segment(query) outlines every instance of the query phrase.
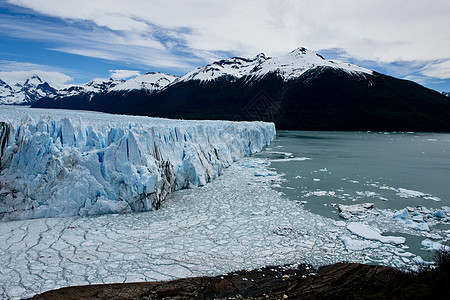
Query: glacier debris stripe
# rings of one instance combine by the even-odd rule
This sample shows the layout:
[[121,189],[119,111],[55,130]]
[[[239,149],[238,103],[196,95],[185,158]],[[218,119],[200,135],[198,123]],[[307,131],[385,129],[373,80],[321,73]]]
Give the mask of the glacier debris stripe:
[[5,220],[99,214],[149,210],[157,208],[172,191],[204,185],[222,174],[224,168],[242,157],[259,151],[271,142],[276,133],[274,124],[261,122],[201,121],[174,120],[133,116],[114,115],[92,112],[35,109],[3,106],[0,112],[0,219]]

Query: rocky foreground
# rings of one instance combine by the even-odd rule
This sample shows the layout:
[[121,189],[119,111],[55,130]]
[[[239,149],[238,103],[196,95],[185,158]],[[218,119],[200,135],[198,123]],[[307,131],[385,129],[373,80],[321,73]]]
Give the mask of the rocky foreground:
[[154,282],[96,285],[69,287],[43,293],[30,299],[179,299],[329,299],[417,299],[433,297],[439,299],[447,299],[450,295],[450,289],[447,284],[450,276],[448,265],[411,275],[389,267],[351,263],[339,263],[334,265],[324,266],[315,271],[312,267],[305,265],[266,267],[251,271],[241,271],[220,276],[188,278],[165,282]]

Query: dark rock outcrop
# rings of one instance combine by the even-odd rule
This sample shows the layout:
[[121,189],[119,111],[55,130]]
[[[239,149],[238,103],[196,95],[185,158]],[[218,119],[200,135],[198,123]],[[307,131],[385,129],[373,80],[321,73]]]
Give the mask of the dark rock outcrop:
[[320,299],[357,298],[361,291],[368,294],[388,293],[395,284],[408,276],[397,270],[389,267],[348,263],[341,263],[322,267],[315,273],[312,267],[305,265],[282,267],[267,267],[251,271],[242,271],[215,277],[204,277],[188,278],[165,282],[156,282],[113,284],[69,287],[47,292],[36,296],[31,299],[162,299],[210,299],[233,298],[270,299]]

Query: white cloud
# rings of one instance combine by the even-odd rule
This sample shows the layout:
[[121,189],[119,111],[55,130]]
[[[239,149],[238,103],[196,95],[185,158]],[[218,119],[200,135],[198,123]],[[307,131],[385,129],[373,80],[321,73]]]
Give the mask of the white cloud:
[[[63,1],[45,0],[9,0],[10,3],[26,7],[43,14],[62,18],[74,22],[91,22],[101,27],[73,28],[74,32],[72,39],[64,32],[47,24],[40,37],[62,41],[69,39],[57,50],[83,55],[143,64],[149,66],[177,67],[186,71],[196,63],[202,64],[204,59],[216,58],[217,53],[231,52],[235,55],[252,56],[260,52],[275,56],[286,53],[299,46],[316,49],[341,48],[353,57],[383,63],[445,60],[450,58],[450,17],[450,1],[446,0],[379,0],[375,1],[363,0],[278,0],[231,0],[227,1],[209,0],[193,0],[188,2],[183,0],[126,0],[67,0]],[[428,69],[427,74],[446,77],[445,65]],[[39,36],[32,32],[37,30],[29,26],[21,29],[21,34]],[[181,47],[187,56],[174,52]]]
[[[201,60],[192,55],[184,57],[173,53],[162,44],[150,35],[140,35],[135,32],[116,32],[104,28],[75,25],[72,23],[73,26],[59,24],[55,25],[49,22],[38,20],[17,19],[6,15],[0,18],[0,30],[13,36],[29,39],[37,39],[44,40],[53,44],[49,49],[56,51],[113,61],[124,62],[130,64],[139,65],[143,67],[162,68],[171,68],[175,70],[180,70],[187,71],[198,65]],[[89,31],[86,27],[90,27]]]
[[450,60],[448,60],[443,62],[427,65],[421,73],[427,76],[435,78],[444,79],[450,79]]
[[412,75],[408,75],[408,76],[403,77],[403,79],[413,81],[422,85],[428,83],[426,82],[430,79],[423,76]]
[[20,82],[25,82],[26,80],[34,75],[38,75],[42,80],[47,82],[53,87],[57,88],[61,88],[65,86],[67,82],[73,80],[73,78],[65,74],[58,72],[51,72],[39,70],[35,70],[25,71],[18,71],[0,72],[0,78],[4,81],[10,85]]
[[140,72],[135,70],[125,70],[119,69],[121,70],[109,70],[110,72],[110,77],[116,79],[125,79],[139,75],[140,75]]
[[25,63],[12,61],[0,60],[0,79],[11,85],[12,85],[18,82],[23,82],[34,75],[38,75],[43,81],[47,81],[52,87],[61,88],[74,79],[72,77],[62,72],[57,68],[49,66],[42,65],[29,63]]

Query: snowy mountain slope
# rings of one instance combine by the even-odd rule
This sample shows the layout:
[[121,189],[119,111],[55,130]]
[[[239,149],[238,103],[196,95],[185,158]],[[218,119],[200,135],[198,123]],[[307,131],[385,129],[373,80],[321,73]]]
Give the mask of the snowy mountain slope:
[[[249,120],[274,122],[279,129],[297,130],[394,131],[429,131],[446,132],[450,131],[450,102],[441,94],[411,81],[399,79],[346,63],[327,60],[314,52],[301,47],[283,56],[277,57],[266,57],[263,53],[251,59],[236,57],[219,61],[192,71],[168,83],[173,77],[167,80],[164,74],[154,73],[135,78],[115,87],[111,91],[89,95],[83,94],[40,99],[32,107],[92,110],[113,113],[158,117],[188,119]],[[159,87],[160,90],[135,89],[139,87]],[[146,76],[151,77],[156,83],[148,85]]]
[[174,190],[204,185],[221,174],[223,169],[242,157],[260,150],[275,137],[275,124],[258,122],[202,121],[169,120],[144,117],[112,115],[100,113],[57,110],[44,110],[21,107],[3,106],[0,111],[0,208],[0,219],[7,220],[33,218],[99,214],[150,210],[159,207],[160,203]]
[[281,57],[267,57],[261,53],[252,59],[235,57],[210,64],[192,71],[180,77],[157,72],[153,72],[137,76],[126,81],[110,79],[96,79],[81,85],[75,85],[56,90],[45,83],[36,75],[23,84],[17,84],[13,86],[14,93],[0,82],[0,104],[31,104],[44,97],[55,100],[70,97],[88,97],[90,101],[95,95],[113,92],[125,92],[141,90],[151,93],[158,92],[175,84],[181,82],[197,81],[206,82],[226,77],[230,80],[236,80],[243,77],[248,77],[248,80],[259,79],[271,73],[280,75],[285,81],[300,77],[306,71],[316,67],[331,67],[355,74],[372,74],[372,71],[351,64],[326,60],[318,54],[303,48],[299,48]]
[[52,97],[56,94],[57,90],[44,81],[37,75],[33,75],[33,76],[27,79],[23,82],[19,82],[11,84],[9,84],[2,80],[0,80],[0,104],[19,105],[29,105],[44,97]]
[[450,92],[443,92],[445,91],[441,92],[441,94],[445,96],[450,97]]
[[103,93],[107,92],[118,85],[119,85],[125,82],[123,80],[107,79],[109,80],[99,79],[94,79],[84,84],[71,86],[58,91],[55,97],[63,97],[74,96],[80,94],[90,94],[88,95]]
[[0,79],[0,97],[3,97],[1,98],[8,96],[14,92],[14,89],[9,85],[7,83]]
[[66,97],[76,96],[81,94],[85,94],[91,97],[96,94],[106,93],[113,90],[118,91],[138,89],[144,89],[152,91],[159,90],[174,80],[174,76],[158,73],[161,76],[152,76],[152,74],[139,75],[127,81],[112,79],[95,79],[80,85],[72,85],[61,89],[57,89],[51,86],[36,75],[35,75],[23,82],[9,84],[0,79],[0,104],[29,105],[44,97],[51,99]]
[[140,89],[147,90],[148,92],[152,92],[160,90],[172,83],[172,82],[179,77],[157,72],[152,72],[136,76],[126,81],[111,88],[109,91],[119,91],[142,90]]
[[75,85],[59,90],[54,95],[50,95],[46,98],[54,100],[69,97],[76,97],[87,98],[90,102],[95,95],[106,94],[110,92],[116,93],[119,92],[127,92],[139,90],[145,91],[147,93],[152,93],[160,90],[172,83],[176,78],[178,77],[162,73],[148,73],[136,76],[126,81],[117,79],[110,79],[106,80],[102,79],[96,79],[81,85]]
[[209,81],[225,76],[237,79],[246,76],[257,79],[266,76],[267,74],[274,73],[281,76],[285,81],[297,78],[310,69],[318,67],[329,67],[344,70],[350,73],[361,73],[372,74],[373,72],[367,69],[354,65],[337,61],[333,61],[327,60],[318,54],[302,47],[294,50],[284,56],[276,57],[266,57],[263,53],[259,54],[254,58],[250,59],[235,57],[225,60],[218,61],[192,71],[181,77],[177,82],[184,82],[192,80]]

